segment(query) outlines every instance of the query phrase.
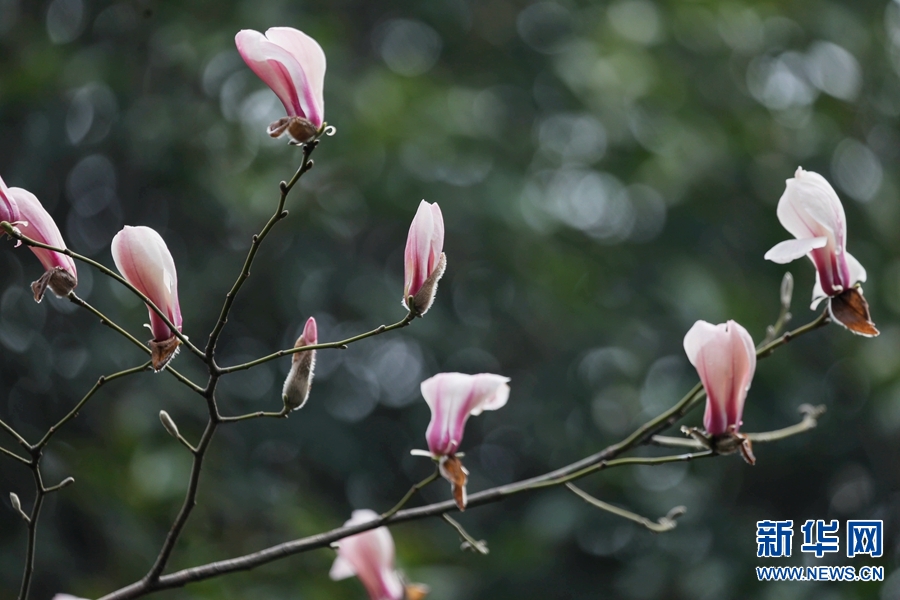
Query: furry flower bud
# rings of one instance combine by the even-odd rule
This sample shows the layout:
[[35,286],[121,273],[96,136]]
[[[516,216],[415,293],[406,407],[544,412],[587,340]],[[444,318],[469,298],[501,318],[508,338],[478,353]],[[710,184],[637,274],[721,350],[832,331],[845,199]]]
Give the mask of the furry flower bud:
[[[300,409],[308,399],[314,374],[315,360],[316,351],[314,349],[293,353],[292,358],[292,366],[283,386],[283,400],[286,411]],[[311,316],[307,321],[301,335],[295,343],[295,348],[317,344],[317,328],[315,319]]]

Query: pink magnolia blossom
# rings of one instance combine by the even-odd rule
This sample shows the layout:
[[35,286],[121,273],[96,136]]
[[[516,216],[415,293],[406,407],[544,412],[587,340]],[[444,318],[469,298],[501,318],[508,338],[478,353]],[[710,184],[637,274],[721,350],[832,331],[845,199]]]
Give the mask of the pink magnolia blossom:
[[470,375],[459,373],[441,373],[421,383],[421,392],[431,410],[432,416],[426,432],[426,438],[429,450],[439,461],[441,474],[449,481],[457,504],[462,511],[467,503],[466,489],[467,472],[455,455],[462,441],[466,422],[469,416],[480,414],[483,410],[496,410],[505,405],[509,395],[509,378],[493,374]]
[[253,30],[242,30],[235,35],[235,42],[239,53],[247,64],[275,93],[284,106],[288,116],[271,124],[268,131],[272,137],[279,137],[286,132],[295,142],[302,143],[313,139],[324,124],[324,105],[323,94],[326,59],[323,50],[315,40],[298,30],[286,27],[275,27],[267,30],[265,35]]
[[815,308],[824,298],[838,296],[858,283],[866,281],[866,271],[858,261],[846,251],[847,230],[844,209],[834,189],[821,175],[798,168],[793,178],[787,180],[786,189],[778,203],[777,214],[781,224],[797,239],[780,242],[765,254],[765,258],[781,265],[807,255],[815,266],[817,272],[816,283],[813,290],[811,308]]
[[730,319],[727,323],[714,325],[704,321],[697,321],[684,338],[684,349],[691,363],[697,370],[707,396],[706,410],[704,416],[704,427],[711,436],[737,433],[741,425],[744,404],[755,371],[757,358],[753,341],[746,329]]
[[[8,188],[0,178],[0,219],[11,223],[26,237],[51,246],[65,249],[66,246],[58,227],[53,219],[33,194],[21,188]],[[73,259],[65,254],[41,248],[30,246],[31,251],[35,254],[45,269],[45,274],[31,285],[36,302],[41,302],[47,287],[58,296],[63,297],[77,287],[77,270]]]
[[[437,203],[430,204],[423,200],[420,204],[411,225],[405,250],[405,279],[403,304],[418,315],[424,315],[433,303],[438,283],[446,268],[446,256],[442,251],[444,239],[444,225],[441,211]],[[409,303],[409,297],[413,298],[411,307]]]
[[11,224],[17,223],[20,219],[18,205],[4,181],[0,177],[0,221],[5,221]]
[[88,600],[83,598],[72,596],[74,595],[60,593],[55,595],[52,600]]
[[[292,410],[302,408],[308,399],[314,374],[316,349],[294,353],[292,357],[292,367],[284,383],[283,392],[283,400],[286,412]],[[310,317],[307,321],[301,335],[295,343],[295,348],[317,344],[317,326],[314,318]]]
[[[122,276],[149,299],[169,320],[180,332],[182,328],[182,317],[178,297],[176,268],[172,257],[165,243],[159,234],[151,228],[142,226],[135,227],[125,226],[113,239],[111,249],[114,261]],[[169,326],[153,310],[149,309],[150,327],[154,339],[150,343],[154,369],[160,371],[177,352],[179,341]]]
[[[330,571],[331,580],[340,580],[356,575],[366,589],[371,600],[405,600],[405,586],[394,565],[395,559],[395,549],[392,537],[387,527],[379,527],[345,538],[339,542],[337,551],[338,555]],[[366,509],[353,511],[351,518],[344,526],[351,526],[376,520],[379,516],[373,511]]]

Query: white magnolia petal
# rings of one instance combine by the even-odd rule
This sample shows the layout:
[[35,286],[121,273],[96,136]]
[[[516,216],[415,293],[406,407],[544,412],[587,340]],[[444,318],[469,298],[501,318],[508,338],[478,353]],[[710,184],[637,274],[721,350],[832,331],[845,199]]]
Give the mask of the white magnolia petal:
[[702,347],[710,340],[720,334],[720,329],[724,330],[725,324],[715,325],[702,320],[697,320],[685,336],[683,344],[687,356],[692,365],[697,366],[696,359]]
[[860,264],[858,260],[849,253],[845,253],[850,279],[849,284],[853,285],[857,283],[861,283],[866,281],[867,275],[865,268]]
[[332,580],[336,581],[349,578],[355,576],[356,573],[351,563],[339,555],[335,560],[329,572],[329,576]]
[[822,288],[818,272],[816,274],[816,279],[812,293],[812,299],[810,307],[811,310],[815,310],[822,300],[828,297]]
[[764,255],[764,259],[780,264],[785,264],[804,256],[814,249],[825,247],[828,241],[827,237],[814,237],[782,241],[773,247]]

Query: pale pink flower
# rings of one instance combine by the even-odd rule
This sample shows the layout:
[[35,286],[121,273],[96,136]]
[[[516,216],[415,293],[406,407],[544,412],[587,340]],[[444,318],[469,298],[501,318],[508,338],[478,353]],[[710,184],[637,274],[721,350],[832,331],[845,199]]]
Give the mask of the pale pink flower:
[[[15,225],[22,235],[38,242],[59,248],[65,249],[66,245],[54,220],[32,193],[21,188],[8,188],[0,179],[0,220],[5,220]],[[44,267],[46,273],[31,285],[36,302],[40,302],[47,288],[54,292],[57,296],[64,297],[77,286],[77,272],[74,260],[65,254],[37,247],[28,246]]]
[[[122,276],[149,299],[169,320],[180,332],[182,328],[182,317],[178,297],[176,268],[172,257],[165,243],[159,234],[151,228],[143,226],[134,227],[126,226],[113,239],[111,249],[114,261]],[[154,369],[158,371],[173,357],[177,350],[179,341],[169,326],[153,310],[148,308],[153,339],[150,343]]]
[[[438,280],[442,277],[446,267],[446,256],[442,251],[444,239],[444,225],[441,211],[437,203],[430,204],[422,200],[409,230],[405,253],[405,278],[403,304],[418,315],[424,315],[432,305],[437,289]],[[409,303],[409,297],[413,298],[411,307]]]
[[815,266],[817,274],[812,297],[812,308],[816,307],[822,299],[839,295],[857,284],[866,280],[866,271],[858,261],[846,251],[847,231],[844,209],[834,189],[820,174],[798,168],[793,178],[787,180],[786,189],[778,203],[777,214],[781,224],[797,239],[780,242],[765,254],[765,258],[781,265],[807,255]]
[[421,391],[433,415],[426,431],[426,438],[429,450],[439,462],[441,473],[450,483],[456,503],[462,511],[467,503],[466,488],[467,472],[455,455],[462,441],[466,422],[470,416],[477,415],[486,410],[495,410],[505,406],[509,395],[509,378],[493,374],[483,374],[471,375],[459,373],[440,373],[422,382]]
[[288,116],[269,125],[269,134],[276,138],[287,132],[298,144],[313,139],[324,123],[324,105],[323,94],[326,59],[323,50],[315,40],[298,30],[287,27],[275,27],[267,30],[265,35],[253,30],[242,30],[235,35],[236,46],[241,56],[250,68],[272,89],[283,104]]
[[[337,551],[338,555],[330,571],[331,580],[338,580],[356,576],[366,589],[371,600],[405,600],[405,586],[395,567],[395,547],[390,531],[385,527],[380,527],[345,538],[339,542]],[[366,509],[353,511],[351,518],[344,526],[351,526],[376,520],[379,516],[373,511]]]
[[744,403],[754,375],[757,359],[753,341],[746,329],[730,319],[727,323],[714,325],[704,321],[697,321],[684,338],[684,349],[691,363],[697,370],[707,396],[704,424],[706,431],[713,436],[737,432],[741,426]]
[[88,600],[83,598],[73,596],[69,594],[64,594],[60,593],[55,595],[52,600]]
[[[292,367],[284,383],[283,392],[283,400],[286,411],[302,408],[308,399],[314,374],[316,349],[293,353],[292,358]],[[314,318],[310,317],[307,321],[301,335],[295,343],[295,348],[317,344],[317,326]]]
[[0,221],[5,221],[11,224],[17,223],[20,220],[18,206],[15,200],[5,183],[0,177]]

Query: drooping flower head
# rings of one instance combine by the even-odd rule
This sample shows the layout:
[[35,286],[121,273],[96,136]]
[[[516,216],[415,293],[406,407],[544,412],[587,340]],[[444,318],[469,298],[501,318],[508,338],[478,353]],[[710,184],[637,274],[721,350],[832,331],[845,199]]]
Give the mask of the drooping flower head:
[[[303,407],[309,396],[314,373],[316,349],[293,353],[292,358],[292,367],[284,383],[283,392],[283,400],[286,410],[295,410]],[[295,348],[317,344],[317,326],[314,318],[310,317],[307,321],[301,335],[295,343]]]
[[[706,393],[707,399],[704,417],[704,426],[708,434],[715,438],[730,437],[745,441],[737,435],[742,422],[744,403],[755,372],[757,358],[754,343],[746,329],[732,320],[716,325],[701,320],[696,322],[684,337],[684,349],[691,363],[696,368]],[[746,450],[749,454],[749,443]]]
[[289,27],[275,27],[267,30],[265,35],[253,30],[242,30],[236,34],[235,41],[238,52],[247,64],[275,93],[284,106],[288,116],[271,124],[268,131],[272,137],[279,137],[286,132],[297,144],[310,141],[324,124],[324,106],[323,93],[326,64],[325,54],[319,44],[312,38],[300,31]]
[[844,209],[834,189],[820,174],[798,168],[793,178],[787,180],[786,189],[778,202],[777,213],[780,223],[797,239],[780,242],[765,254],[765,258],[781,265],[805,256],[809,257],[816,269],[816,283],[813,290],[811,308],[815,308],[824,298],[829,298],[829,308],[835,320],[856,333],[867,335],[877,335],[877,330],[869,319],[868,308],[857,284],[866,281],[866,271],[856,259],[846,251],[847,231]]
[[471,375],[459,373],[440,373],[421,383],[421,392],[431,410],[432,416],[426,432],[426,438],[430,452],[439,462],[441,473],[450,483],[457,503],[461,510],[466,507],[466,490],[467,472],[455,455],[462,441],[466,422],[470,416],[477,415],[486,410],[495,410],[505,406],[509,395],[509,378],[493,374],[483,374]]
[[[390,531],[385,527],[380,527],[345,538],[339,542],[337,550],[338,555],[330,571],[331,580],[341,580],[355,575],[367,590],[370,600],[405,600],[412,597],[423,598],[428,589],[417,584],[407,585],[395,568],[395,547]],[[365,509],[354,511],[344,526],[351,526],[376,520],[379,516],[373,511]]]
[[[14,225],[24,236],[47,245],[65,249],[66,245],[55,222],[36,197],[30,192],[21,188],[8,188],[0,178],[0,219]],[[45,273],[31,285],[35,301],[40,302],[47,288],[62,298],[77,286],[77,270],[73,259],[65,254],[41,248],[30,246],[31,251],[35,254],[45,269]]]
[[[113,238],[111,250],[116,267],[124,278],[148,298],[169,320],[180,332],[182,328],[182,317],[178,298],[177,275],[173,259],[164,241],[155,230],[144,226],[126,226]],[[169,326],[149,306],[150,328],[154,339],[150,343],[154,369],[160,371],[174,355],[178,349],[179,341]]]
[[[437,203],[430,204],[422,200],[409,230],[405,253],[405,278],[403,304],[418,315],[424,315],[433,303],[438,283],[446,268],[446,256],[442,251],[444,239],[444,225],[441,211]],[[409,296],[413,297],[412,306],[409,305]]]

